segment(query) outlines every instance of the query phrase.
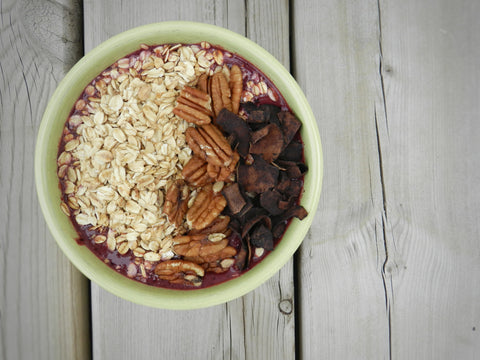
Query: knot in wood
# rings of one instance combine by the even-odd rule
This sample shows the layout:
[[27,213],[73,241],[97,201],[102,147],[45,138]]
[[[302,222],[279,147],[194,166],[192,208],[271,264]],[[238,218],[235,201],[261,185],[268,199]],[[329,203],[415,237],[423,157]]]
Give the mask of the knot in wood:
[[291,300],[289,299],[285,299],[279,302],[279,309],[281,313],[285,315],[289,315],[292,313],[293,309],[293,305]]

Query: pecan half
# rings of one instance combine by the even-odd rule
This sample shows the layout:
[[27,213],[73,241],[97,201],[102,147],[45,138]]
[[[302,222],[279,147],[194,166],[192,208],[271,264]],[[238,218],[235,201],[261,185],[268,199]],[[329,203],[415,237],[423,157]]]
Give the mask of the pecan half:
[[197,156],[193,156],[184,167],[182,171],[182,175],[187,183],[193,186],[204,186],[215,181],[216,180],[209,175],[208,170],[207,162],[203,159]]
[[188,209],[188,202],[189,192],[188,187],[184,186],[180,187],[180,183],[173,183],[167,191],[163,208],[163,212],[168,216],[169,221],[177,227],[178,227],[182,224],[185,215]]
[[231,93],[232,113],[238,114],[241,96],[243,88],[243,83],[242,72],[239,66],[235,64],[231,67],[230,72],[230,85]]
[[191,230],[189,233],[190,236],[201,235],[206,236],[210,234],[217,233],[226,233],[230,222],[230,217],[228,216],[219,216],[207,227],[203,229],[199,230]]
[[221,109],[226,108],[230,111],[232,111],[231,93],[229,84],[225,76],[222,72],[217,72],[211,76],[210,93],[212,99],[213,105],[213,111],[215,116],[217,116]]
[[177,99],[177,106],[173,109],[173,113],[178,116],[191,123],[198,125],[210,124],[212,115],[211,98],[209,94],[198,89],[187,86],[185,86],[180,93],[179,97]]
[[183,256],[185,260],[193,262],[202,266],[207,271],[222,272],[227,270],[234,262],[234,257],[237,253],[235,248],[228,245],[228,238],[223,238],[222,240],[214,242],[209,240],[206,238],[200,238],[199,235],[195,236],[187,236],[189,235],[181,237],[180,239],[174,239],[174,250],[177,255]]
[[236,165],[240,159],[239,155],[236,151],[233,153],[232,162],[227,166],[219,166],[209,163],[207,166],[207,173],[209,177],[214,179],[217,181],[230,182],[234,181],[234,177],[231,175],[234,173]]
[[202,279],[205,273],[204,268],[201,266],[193,262],[184,260],[169,260],[158,263],[154,271],[157,276],[161,279],[166,280],[172,283],[189,284],[197,286],[201,285]]
[[207,258],[204,258],[204,260],[212,260],[201,264],[205,271],[210,272],[221,273],[227,271],[235,262],[234,256],[236,255],[236,251],[232,246],[227,246],[215,256],[211,256]]
[[206,93],[208,93],[208,83],[209,79],[208,75],[204,73],[205,74],[200,75],[198,79],[197,86],[198,89]]
[[208,162],[218,166],[229,166],[233,160],[233,152],[228,142],[219,129],[215,126],[211,124],[209,124],[196,128],[191,127],[186,130],[186,140],[189,146],[193,150],[194,154]]
[[[177,255],[184,256],[190,258],[201,257],[201,258],[210,256],[219,252],[226,248],[228,244],[228,239],[224,238],[223,240],[216,242],[212,242],[208,240],[192,240],[186,243],[174,245],[174,251]],[[196,261],[198,263],[209,262],[204,260]]]
[[226,206],[226,200],[221,193],[215,193],[213,190],[211,185],[207,185],[199,192],[193,204],[186,214],[187,223],[190,223],[193,229],[200,230],[209,226],[220,214]]

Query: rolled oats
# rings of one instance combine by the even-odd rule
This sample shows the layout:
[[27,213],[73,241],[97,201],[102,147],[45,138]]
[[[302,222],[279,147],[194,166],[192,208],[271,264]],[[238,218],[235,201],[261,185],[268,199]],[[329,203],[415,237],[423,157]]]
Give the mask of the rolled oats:
[[[64,147],[57,160],[59,178],[63,180],[63,193],[70,197],[61,204],[62,211],[68,215],[72,213],[78,225],[109,229],[108,236],[98,234],[93,241],[98,244],[106,242],[110,251],[117,250],[121,255],[133,249],[133,255],[152,262],[171,257],[171,237],[184,231],[181,224],[177,227],[169,222],[162,210],[167,186],[169,179],[181,178],[182,167],[191,159],[192,153],[186,142],[184,133],[190,125],[172,113],[179,93],[186,86],[194,86],[198,75],[207,72],[214,61],[220,61],[224,54],[216,53],[215,58],[207,59],[198,46],[193,47],[177,44],[156,47],[152,52],[147,45],[137,54],[120,59],[93,82],[85,88],[85,96],[75,103],[76,113],[69,117],[64,138]],[[202,48],[211,47],[205,43]]]

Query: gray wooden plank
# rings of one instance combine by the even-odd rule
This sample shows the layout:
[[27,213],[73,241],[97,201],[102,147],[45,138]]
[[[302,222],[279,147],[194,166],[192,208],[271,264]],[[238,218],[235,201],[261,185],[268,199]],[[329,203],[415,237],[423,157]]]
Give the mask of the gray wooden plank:
[[378,14],[376,1],[351,2],[347,1],[325,1],[313,2],[296,0],[293,4],[293,51],[294,74],[304,90],[316,116],[324,149],[325,175],[320,205],[309,236],[302,245],[298,256],[300,317],[299,332],[299,353],[306,359],[384,359],[389,357],[389,323],[387,307],[389,299],[385,291],[382,269],[386,257],[382,227],[383,209],[382,188],[376,126],[376,102],[379,97],[380,79],[378,68],[379,49],[378,32]]
[[480,129],[477,125],[479,72],[477,64],[479,44],[478,3],[469,0],[454,4],[447,1],[405,2],[372,1],[361,3],[323,1],[307,9],[305,1],[294,1],[294,53],[295,73],[311,101],[318,119],[326,156],[324,191],[313,236],[302,246],[300,259],[301,351],[305,358],[347,358],[358,359],[409,358],[473,359],[478,357],[479,288],[479,245],[478,241],[479,179],[478,141]]
[[3,202],[0,212],[0,335],[0,359],[86,359],[90,357],[89,310],[88,282],[68,261],[60,251],[47,228],[38,205],[34,184],[33,165],[36,131],[49,98],[59,81],[65,73],[81,55],[81,9],[78,1],[64,1],[60,3],[45,1],[1,1],[0,6],[0,168],[0,191]]
[[[105,359],[151,356],[159,354],[166,358],[213,358],[232,359],[243,358],[254,359],[263,358],[268,359],[293,358],[295,349],[295,330],[293,305],[293,262],[289,262],[279,273],[258,289],[243,297],[223,305],[192,311],[171,311],[152,309],[127,302],[112,295],[92,283],[93,349],[94,358]],[[85,21],[85,46],[87,50],[113,35],[132,27],[147,23],[168,20],[193,20],[219,25],[248,36],[269,50],[288,67],[288,3],[284,1],[175,1],[141,1],[134,4],[124,1],[84,1]],[[106,16],[112,9],[117,9],[115,17]],[[139,338],[149,346],[137,346]],[[245,14],[248,14],[246,27]],[[282,41],[282,47],[277,46]]]
[[480,26],[477,15],[480,11],[480,4],[475,1],[462,1],[453,3],[448,1],[407,1],[400,3],[380,1],[382,59],[380,68],[383,79],[385,101],[377,111],[384,110],[385,116],[379,124],[379,134],[383,163],[388,258],[385,265],[385,278],[392,295],[391,314],[392,358],[405,358],[477,359],[480,351],[480,308],[477,303],[480,296],[480,252],[478,215],[480,208],[480,152],[478,117],[480,110],[478,84],[480,80],[478,61],[480,54]]

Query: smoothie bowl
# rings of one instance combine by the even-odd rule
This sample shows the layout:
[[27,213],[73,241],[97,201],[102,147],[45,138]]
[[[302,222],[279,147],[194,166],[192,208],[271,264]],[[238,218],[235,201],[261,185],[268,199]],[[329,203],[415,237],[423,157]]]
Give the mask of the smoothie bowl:
[[192,309],[216,305],[239,297],[256,288],[277,272],[293,255],[308,231],[320,197],[323,166],[320,140],[314,116],[300,88],[288,72],[275,58],[253,42],[237,34],[215,26],[188,22],[165,22],[136,28],[111,38],[90,52],[75,65],[60,83],[45,111],[38,134],[35,157],[35,173],[38,198],[48,226],[59,246],[73,264],[87,277],[108,291],[127,300],[148,306],[172,309]]

